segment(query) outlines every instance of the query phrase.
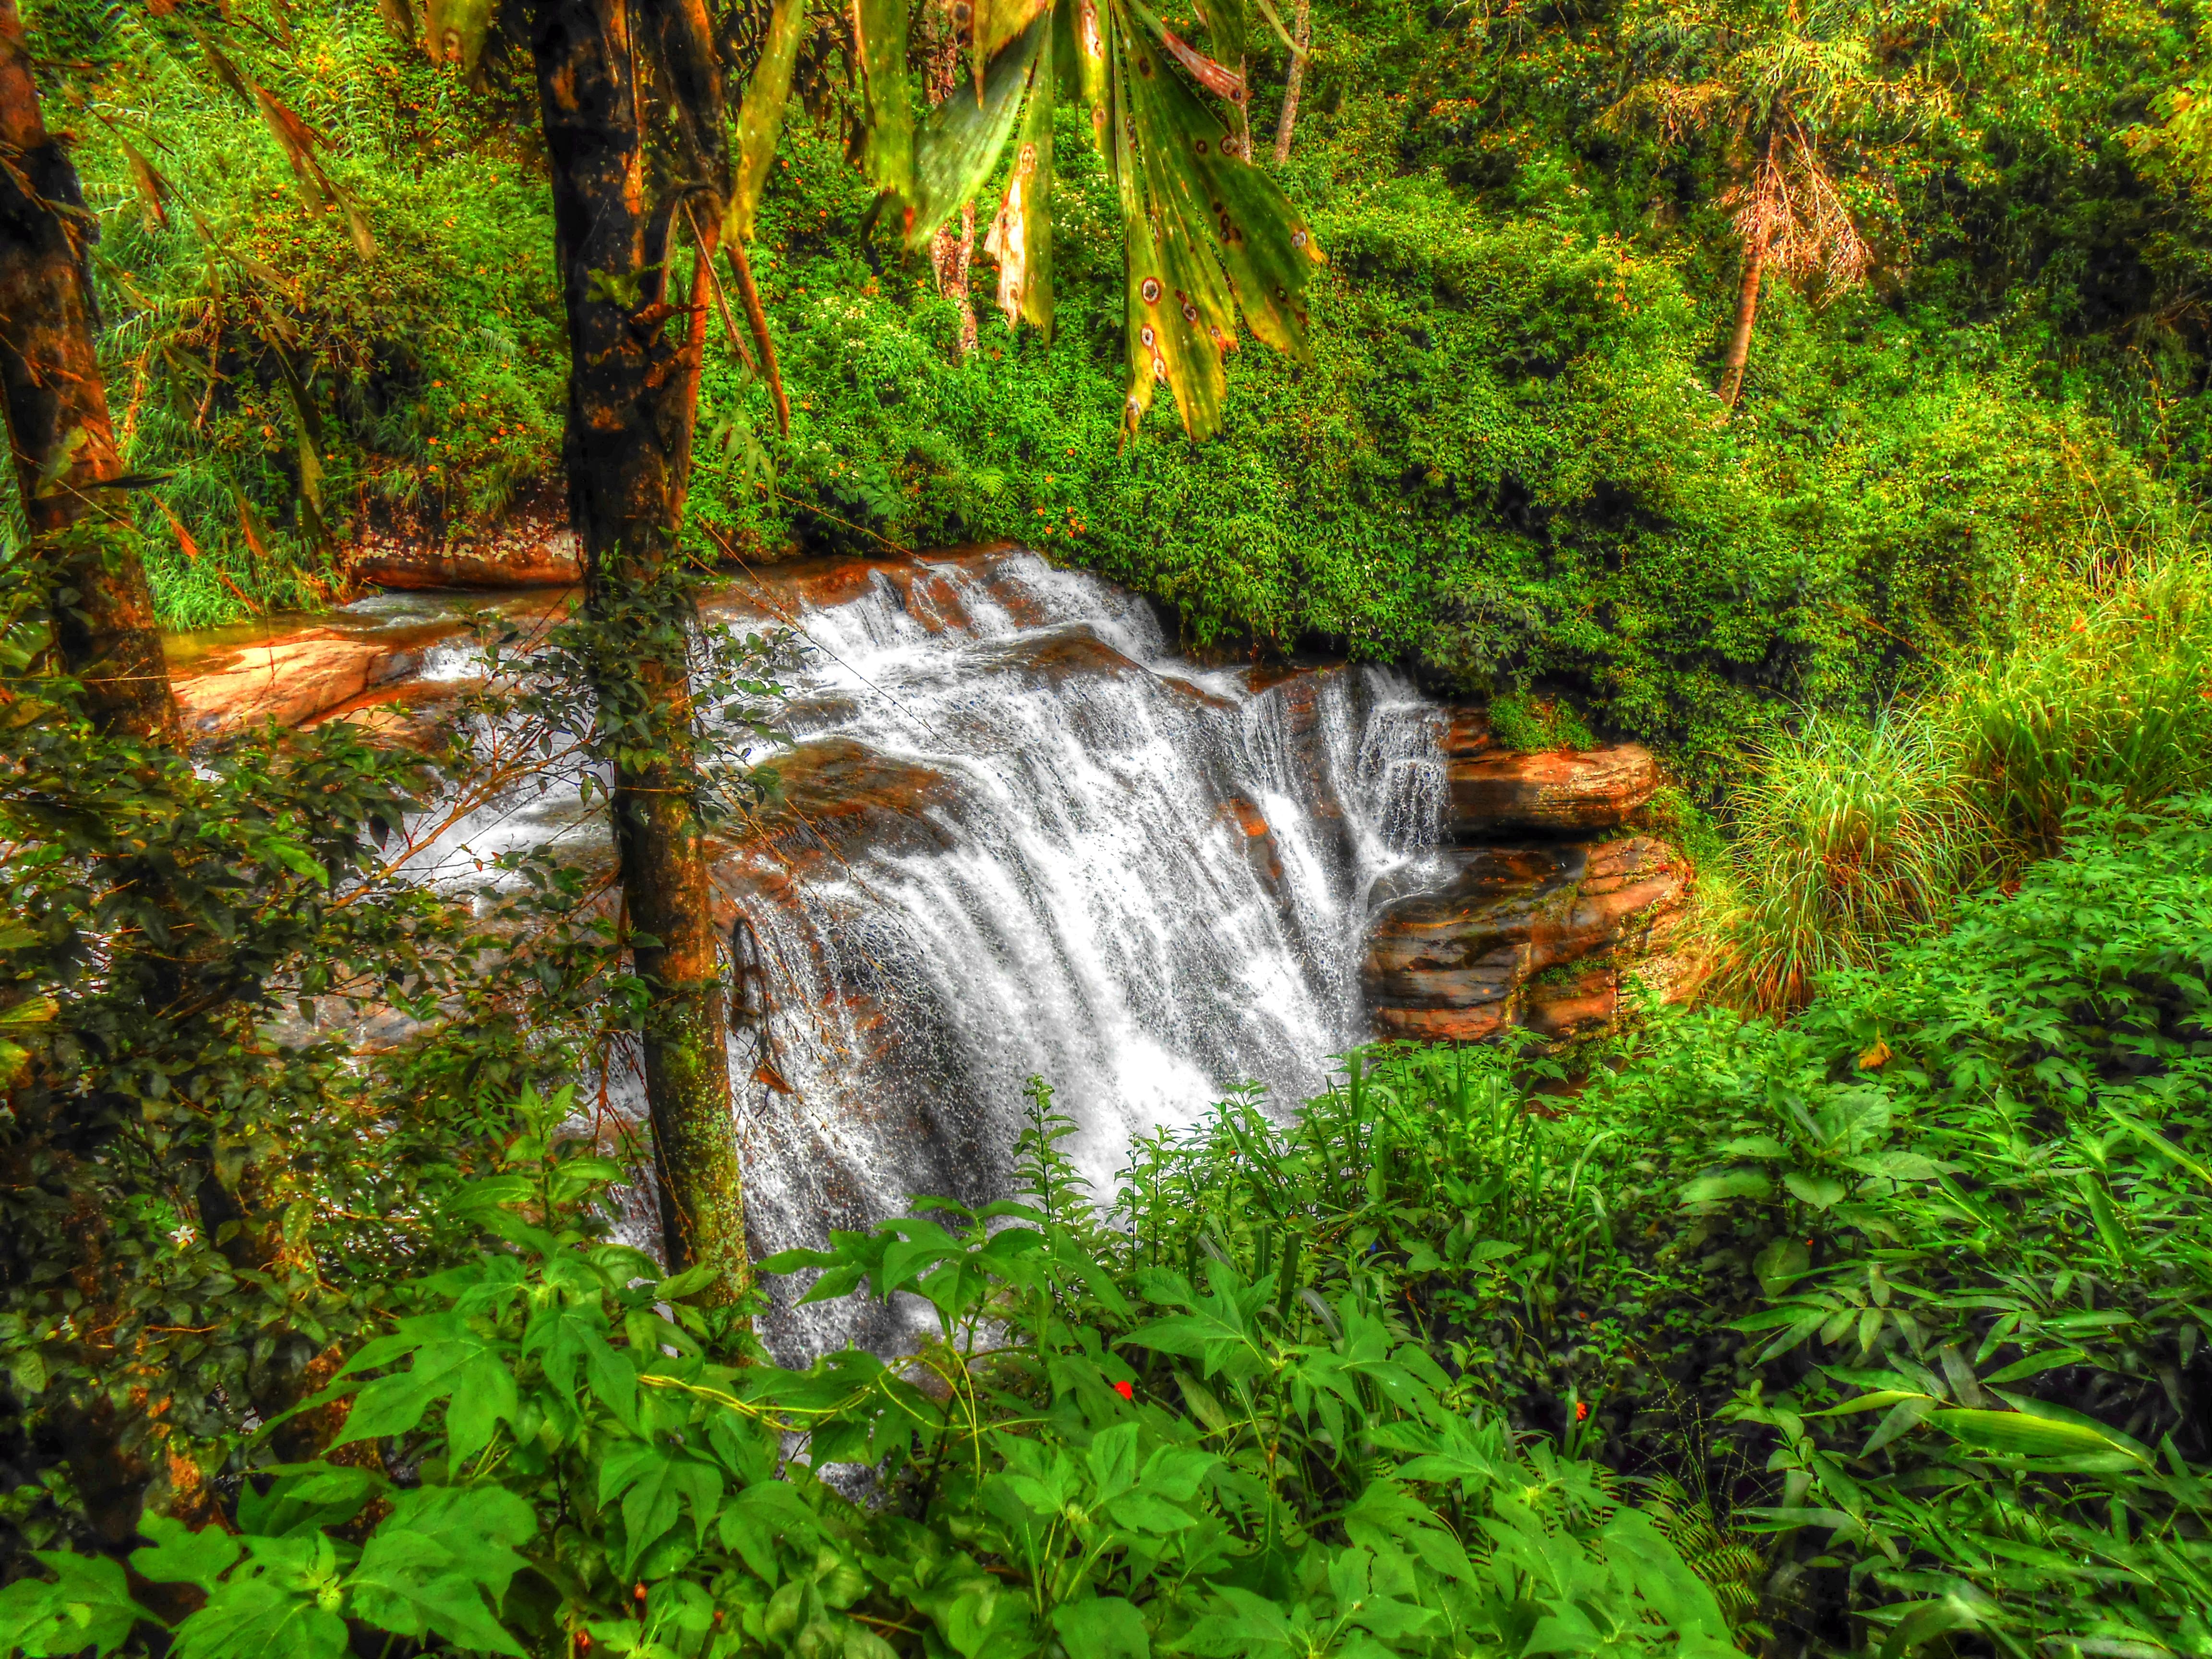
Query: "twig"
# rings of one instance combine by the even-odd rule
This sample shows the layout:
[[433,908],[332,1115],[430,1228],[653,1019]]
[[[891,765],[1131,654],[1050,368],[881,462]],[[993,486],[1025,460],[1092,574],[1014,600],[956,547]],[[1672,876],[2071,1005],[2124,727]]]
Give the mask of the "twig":
[[790,410],[765,313],[742,243],[732,240],[723,246],[738,280],[741,296],[760,355],[762,368],[768,380],[777,412],[780,433],[787,439],[790,432]]

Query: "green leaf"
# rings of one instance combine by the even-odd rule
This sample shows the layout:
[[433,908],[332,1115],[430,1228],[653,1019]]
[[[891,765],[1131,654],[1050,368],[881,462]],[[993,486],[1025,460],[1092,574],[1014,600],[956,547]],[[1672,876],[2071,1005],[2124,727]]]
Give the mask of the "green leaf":
[[346,1586],[350,1606],[357,1616],[385,1631],[407,1638],[441,1637],[468,1650],[521,1655],[522,1650],[500,1623],[497,1610],[514,1572],[526,1564],[511,1546],[526,1542],[538,1532],[534,1513],[521,1497],[498,1487],[429,1487],[403,1493],[368,1543]]
[[1737,1199],[1765,1200],[1772,1195],[1774,1183],[1765,1171],[1747,1167],[1708,1173],[1692,1181],[1682,1190],[1680,1201],[1686,1206],[1717,1203]]
[[1013,130],[1031,70],[1046,33],[1042,25],[1032,25],[988,65],[980,100],[963,96],[950,97],[936,106],[916,143],[914,191],[904,230],[906,246],[912,250],[924,246],[948,217],[975,196],[995,167]]
[[0,1589],[0,1653],[19,1650],[29,1659],[54,1659],[89,1650],[103,1658],[120,1646],[140,1620],[160,1622],[129,1596],[123,1564],[107,1557],[81,1556],[69,1552],[33,1552],[33,1558],[57,1575],[50,1583],[26,1577]]
[[173,1517],[149,1513],[142,1518],[138,1530],[155,1542],[131,1553],[131,1565],[144,1579],[161,1583],[185,1583],[209,1589],[239,1559],[244,1547],[233,1535],[212,1527],[196,1532]]
[[1850,1189],[1844,1182],[1832,1176],[1792,1170],[1783,1176],[1784,1185],[1790,1194],[1817,1212],[1827,1210],[1847,1196]]
[[867,121],[866,151],[868,173],[874,185],[902,203],[914,193],[915,125],[908,62],[908,0],[855,0],[853,15],[863,77]]
[[722,234],[728,241],[750,241],[755,234],[755,215],[774,155],[784,111],[788,100],[799,46],[803,36],[806,7],[803,0],[776,0],[769,25],[766,41],[739,112],[733,184]]
[[177,1659],[343,1659],[348,1651],[345,1623],[334,1609],[336,1600],[307,1587],[283,1584],[272,1577],[234,1577],[217,1587],[205,1605],[177,1626]]
[[1929,1420],[1968,1446],[1991,1452],[2036,1455],[2060,1455],[2098,1452],[2128,1452],[2128,1447],[2094,1427],[2009,1411],[1948,1409],[1931,1413]]
[[1072,1659],[1150,1659],[1150,1641],[1143,1617],[1135,1606],[1122,1597],[1108,1596],[1063,1602],[1053,1609],[1051,1621]]

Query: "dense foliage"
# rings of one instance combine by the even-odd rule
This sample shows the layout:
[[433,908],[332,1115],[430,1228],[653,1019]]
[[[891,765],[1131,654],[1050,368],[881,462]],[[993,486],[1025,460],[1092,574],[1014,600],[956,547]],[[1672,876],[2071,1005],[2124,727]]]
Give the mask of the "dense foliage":
[[[1744,163],[1734,139],[1623,112],[1623,86],[1662,88],[1637,109],[1693,102],[1788,33],[1778,8],[1421,14],[1368,4],[1323,10],[1288,184],[1334,263],[1315,292],[1316,364],[1240,353],[1220,441],[1120,440],[1124,350],[1116,204],[1072,111],[1055,145],[1058,327],[1050,343],[987,316],[979,353],[959,362],[955,309],[883,223],[842,149],[848,108],[833,76],[805,81],[823,124],[789,133],[763,211],[758,267],[794,400],[792,435],[775,434],[766,391],[717,344],[708,363],[693,540],[711,558],[1015,535],[1170,599],[1194,643],[1284,649],[1310,639],[1410,661],[1463,690],[1565,691],[1616,729],[1666,740],[1716,774],[1734,739],[1785,701],[1865,710],[1934,657],[2002,641],[2021,588],[2172,542],[2199,487],[2199,220],[2187,112],[2188,21],[2130,7],[1821,12],[1827,92],[1800,94],[1868,262],[1866,283],[1772,276],[1734,418],[1711,395],[1737,264]],[[286,11],[294,44],[256,68],[328,138],[321,160],[378,244],[362,261],[342,216],[301,204],[283,148],[225,92],[179,23],[55,4],[33,16],[71,46],[67,90],[94,118],[79,150],[102,220],[118,392],[144,468],[177,473],[145,509],[168,614],[195,623],[342,588],[347,547],[362,533],[479,534],[515,503],[550,504],[562,365],[529,108],[496,42],[479,88],[410,57],[368,12]],[[1283,52],[1265,32],[1253,42],[1261,130]],[[159,173],[160,216],[132,155]]]
[[599,1194],[619,1169],[562,1137],[574,1103],[525,1097],[488,1172],[439,1206],[483,1252],[393,1291],[394,1326],[352,1353],[322,1399],[347,1402],[329,1459],[222,1483],[238,1535],[150,1518],[131,1565],[56,1552],[2,1595],[10,1640],[34,1656],[112,1648],[159,1618],[189,1652],[343,1651],[349,1628],[479,1651],[1024,1653],[1052,1642],[1071,1655],[1686,1650],[1765,1638],[1779,1650],[1986,1642],[2002,1650],[2197,1652],[2212,1567],[2203,1192],[2212,1123],[2212,799],[2081,822],[2071,850],[1869,972],[1839,974],[1789,1024],[1711,1014],[1654,1019],[1571,1097],[1495,1050],[1414,1050],[1354,1060],[1344,1085],[1285,1123],[1237,1100],[1197,1132],[1144,1141],[1103,1214],[1053,1147],[1063,1128],[1040,1085],[1018,1160],[1023,1200],[970,1212],[947,1201],[767,1267],[820,1273],[811,1294],[921,1297],[941,1332],[908,1363],[848,1351],[801,1372],[731,1360],[732,1333],[635,1252],[605,1242]]

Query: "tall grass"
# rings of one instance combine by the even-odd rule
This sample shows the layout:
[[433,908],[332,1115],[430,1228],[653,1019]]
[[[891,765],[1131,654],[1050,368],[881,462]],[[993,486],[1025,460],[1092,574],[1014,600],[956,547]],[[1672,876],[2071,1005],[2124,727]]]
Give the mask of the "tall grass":
[[1735,799],[1731,893],[1714,908],[1722,960],[1717,994],[1764,1012],[1801,1006],[1824,970],[1874,962],[1884,945],[1912,927],[1940,920],[1977,884],[2014,878],[2028,862],[2059,850],[2068,810],[2107,799],[2134,807],[2212,784],[2212,563],[2194,551],[2167,553],[2107,582],[2054,595],[2015,645],[1954,668],[1927,700],[1868,725],[1818,716],[1765,752],[1758,777]]
[[1725,945],[1717,988],[1722,994],[1765,1012],[1795,1007],[1808,998],[1814,979],[1828,969],[1870,963],[1881,942],[1940,915],[1985,866],[1990,846],[1989,824],[1971,792],[1960,787],[1963,751],[1953,726],[1929,711],[1896,714],[1869,726],[1820,716],[1767,750],[1760,775],[1737,798],[1732,901],[1721,910]]
[[2109,793],[2134,806],[2212,783],[2212,565],[2199,553],[2171,556],[2070,609],[2012,652],[1987,658],[1954,680],[1945,714],[1958,732],[1965,770],[2010,860],[2039,857],[2057,849],[2066,810]]

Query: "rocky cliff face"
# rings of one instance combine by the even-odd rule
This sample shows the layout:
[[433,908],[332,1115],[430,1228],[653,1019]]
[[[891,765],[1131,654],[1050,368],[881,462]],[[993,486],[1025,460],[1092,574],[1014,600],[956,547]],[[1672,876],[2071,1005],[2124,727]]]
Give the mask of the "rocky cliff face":
[[1607,1030],[1617,1019],[1626,975],[1638,969],[1664,995],[1679,975],[1665,949],[1684,909],[1687,872],[1674,848],[1625,828],[1658,787],[1656,761],[1638,744],[1522,755],[1496,744],[1479,710],[1453,710],[1443,739],[1446,792],[1443,848],[1424,870],[1380,891],[1360,977],[1378,1035],[1425,1041],[1480,1041],[1513,1024],[1555,1039]]

